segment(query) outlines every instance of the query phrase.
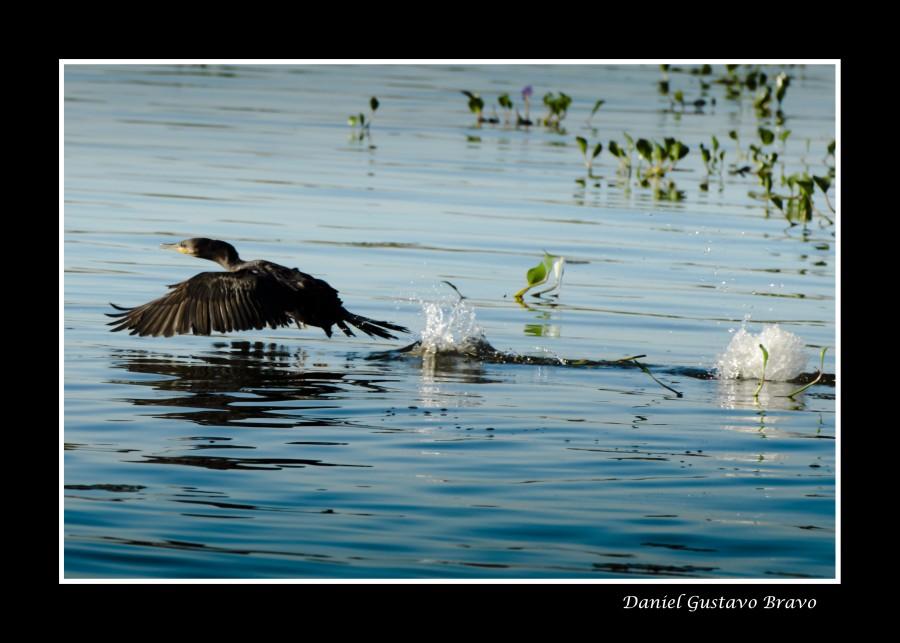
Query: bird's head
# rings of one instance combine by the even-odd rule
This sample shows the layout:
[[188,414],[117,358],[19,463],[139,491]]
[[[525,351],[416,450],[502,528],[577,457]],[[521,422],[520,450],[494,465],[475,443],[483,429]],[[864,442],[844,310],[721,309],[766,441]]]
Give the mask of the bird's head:
[[229,269],[240,260],[236,249],[226,242],[207,238],[190,238],[174,244],[161,244],[160,249],[173,250],[188,255],[217,262]]

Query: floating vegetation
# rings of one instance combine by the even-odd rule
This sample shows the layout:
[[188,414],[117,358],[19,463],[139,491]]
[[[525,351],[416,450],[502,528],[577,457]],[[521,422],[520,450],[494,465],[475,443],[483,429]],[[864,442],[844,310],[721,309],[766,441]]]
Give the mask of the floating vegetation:
[[379,106],[379,101],[373,96],[370,101],[371,114],[368,121],[363,113],[352,115],[348,117],[348,123],[352,130],[350,137],[350,141],[362,141],[368,139],[370,142],[370,148],[375,148],[371,143],[371,124],[374,120],[375,113]]
[[531,289],[547,282],[552,274],[555,283],[549,288],[531,295],[535,297],[548,293],[558,288],[561,284],[565,261],[564,257],[551,255],[545,251],[544,260],[536,266],[528,270],[526,274],[528,285],[516,293],[514,297],[517,301],[521,301],[523,295]]
[[[772,72],[770,67],[758,65],[726,65],[717,71],[708,64],[683,69],[663,63],[658,88],[669,104],[667,110],[678,120],[690,105],[701,118],[703,107],[716,104],[716,97],[709,94],[717,87],[723,88],[727,99],[741,102],[741,110],[755,120],[756,138],[743,134],[748,140],[745,150],[737,129],[709,134],[709,141],[685,141],[670,137],[659,138],[623,134],[624,141],[610,140],[606,148],[617,162],[614,186],[624,189],[626,198],[630,198],[632,185],[652,191],[653,199],[677,202],[688,198],[688,191],[677,187],[671,177],[672,171],[705,172],[695,183],[701,193],[708,193],[712,176],[719,175],[719,192],[724,190],[726,151],[723,143],[726,136],[734,141],[734,161],[727,166],[729,176],[755,179],[760,187],[747,191],[750,197],[761,202],[766,217],[778,211],[791,226],[805,226],[817,217],[821,225],[834,225],[836,211],[828,194],[835,184],[835,141],[829,140],[822,170],[810,169],[807,153],[794,168],[787,165],[791,130],[784,127],[785,118],[783,110],[792,82],[790,69]],[[576,100],[564,91],[547,91],[541,99],[546,112],[533,122],[531,114],[532,84],[520,89],[521,101],[514,102],[510,92],[505,92],[490,102],[492,113],[486,114],[487,99],[477,92],[461,89],[478,127],[487,124],[516,129],[537,124],[554,134],[564,134],[563,123]],[[597,188],[607,176],[594,174],[594,164],[603,150],[603,142],[590,142],[585,134],[574,137],[587,171],[587,177],[575,179],[579,186],[586,187],[589,180]],[[369,118],[362,114],[349,117],[354,140],[371,139],[370,126],[379,103],[373,96]],[[596,134],[591,122],[601,108],[609,108],[611,101],[598,98],[587,112],[584,127]],[[692,145],[698,146],[702,167],[679,168],[679,163],[688,156]],[[694,89],[672,87],[679,79],[690,82],[701,94],[696,98],[688,98]],[[484,143],[481,137],[467,134],[466,141]],[[632,171],[636,169],[636,183],[631,183]],[[566,145],[553,140],[550,145]]]
[[584,158],[585,165],[588,171],[588,176],[590,176],[592,171],[592,161],[602,152],[602,143],[597,143],[594,147],[589,157],[588,154],[588,143],[586,139],[582,137],[576,137],[576,141]]

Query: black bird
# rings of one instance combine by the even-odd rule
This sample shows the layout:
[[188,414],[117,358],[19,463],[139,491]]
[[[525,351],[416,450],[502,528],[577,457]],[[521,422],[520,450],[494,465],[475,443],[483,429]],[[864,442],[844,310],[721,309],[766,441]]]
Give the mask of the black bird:
[[296,325],[302,329],[304,325],[321,327],[328,337],[332,337],[332,326],[336,325],[348,336],[355,336],[348,323],[372,337],[398,339],[390,331],[409,333],[407,328],[388,322],[374,320],[350,313],[344,308],[336,290],[327,283],[308,274],[264,260],[242,261],[233,246],[223,241],[201,238],[191,238],[175,244],[161,244],[162,249],[172,250],[218,263],[229,272],[204,272],[178,284],[169,286],[173,291],[140,307],[126,308],[110,304],[121,312],[106,314],[117,319],[107,325],[115,326],[112,331],[130,330],[132,335],[170,336],[177,334],[209,335],[214,331],[220,333]]

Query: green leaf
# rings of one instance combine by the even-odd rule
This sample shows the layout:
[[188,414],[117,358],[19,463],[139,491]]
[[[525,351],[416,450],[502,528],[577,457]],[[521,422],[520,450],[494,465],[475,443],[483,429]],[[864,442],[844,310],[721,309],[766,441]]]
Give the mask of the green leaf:
[[498,98],[498,102],[500,106],[506,109],[513,109],[513,104],[509,97],[508,93],[502,95]]
[[635,147],[640,155],[649,162],[652,162],[653,145],[645,139],[637,139],[639,140],[635,143]]
[[785,130],[780,134],[779,138],[783,143],[787,140],[791,133],[791,130]]
[[376,97],[373,96],[370,101],[370,106],[373,112],[375,112],[379,106],[379,102]]
[[784,210],[782,198],[776,195],[771,195],[770,199],[777,208],[782,211]]
[[770,145],[774,140],[774,133],[770,130],[762,127],[758,128],[759,135],[764,145]]
[[576,140],[581,151],[583,155],[586,155],[587,149],[587,142],[585,138],[581,137],[576,137]]
[[592,110],[591,115],[593,116],[598,110],[605,102],[605,100],[598,100],[595,104]]
[[667,157],[668,153],[664,147],[658,143],[654,142],[653,145],[653,158],[657,160],[657,161],[661,161]]
[[357,121],[357,117],[352,115],[348,117],[348,124],[352,127],[356,125]]
[[831,180],[827,177],[812,176],[813,180],[816,184],[821,189],[823,193],[827,193],[827,192],[831,185]]
[[533,287],[545,282],[548,277],[548,270],[546,265],[543,262],[528,270],[526,274],[526,279],[530,287]]
[[595,158],[601,153],[602,149],[602,143],[597,143],[592,154],[592,158]]
[[714,135],[711,137],[712,145],[712,149],[714,153],[718,150],[719,146],[719,143],[716,137]]
[[785,72],[781,72],[776,78],[776,98],[779,104],[783,101],[786,91],[790,81],[789,78]]
[[736,131],[737,130],[731,130],[728,132],[728,136],[732,139],[736,141],[738,141],[738,135]]

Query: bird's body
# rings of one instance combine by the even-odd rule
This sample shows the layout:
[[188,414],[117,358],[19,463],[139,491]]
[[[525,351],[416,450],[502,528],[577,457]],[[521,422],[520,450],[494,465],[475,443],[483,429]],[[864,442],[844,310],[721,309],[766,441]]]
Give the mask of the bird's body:
[[171,292],[146,304],[129,309],[113,305],[120,312],[107,314],[117,319],[110,323],[113,331],[128,330],[141,336],[168,336],[191,333],[201,335],[286,326],[295,324],[321,327],[329,338],[332,334],[332,326],[337,325],[347,336],[354,336],[348,325],[352,325],[370,336],[397,339],[390,331],[409,332],[407,328],[387,322],[374,320],[352,314],[344,308],[336,290],[327,283],[301,271],[263,260],[242,261],[233,246],[225,242],[203,238],[193,238],[174,244],[164,244],[160,247],[218,262],[228,272],[204,272],[171,287]]

